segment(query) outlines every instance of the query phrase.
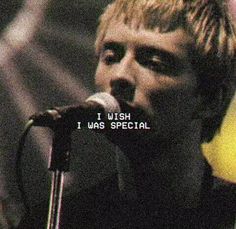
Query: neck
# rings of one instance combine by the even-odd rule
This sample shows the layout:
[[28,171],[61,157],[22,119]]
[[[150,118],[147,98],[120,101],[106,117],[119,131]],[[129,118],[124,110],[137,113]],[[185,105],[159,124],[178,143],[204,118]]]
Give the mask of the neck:
[[171,207],[192,208],[197,207],[200,203],[201,192],[205,166],[204,160],[200,148],[200,130],[199,132],[195,130],[188,131],[183,134],[177,134],[174,139],[167,141],[157,141],[156,139],[149,142],[156,142],[151,146],[150,144],[144,148],[134,147],[137,159],[141,155],[141,160],[135,160],[130,157],[131,152],[130,148],[126,150],[122,149],[123,152],[117,152],[117,164],[120,192],[130,199],[138,199],[147,204],[162,205],[166,207]]

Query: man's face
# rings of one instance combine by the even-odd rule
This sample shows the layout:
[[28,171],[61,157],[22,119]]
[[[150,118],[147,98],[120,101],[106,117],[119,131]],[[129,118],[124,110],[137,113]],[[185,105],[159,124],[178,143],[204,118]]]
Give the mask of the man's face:
[[121,22],[117,21],[112,21],[109,26],[102,42],[99,46],[99,61],[96,73],[96,84],[99,90],[109,93],[116,97],[124,100],[132,106],[141,108],[147,112],[155,121],[157,128],[157,134],[165,138],[172,137],[173,135],[185,130],[191,125],[194,115],[198,109],[200,100],[197,94],[197,79],[193,72],[189,62],[188,49],[192,42],[191,38],[184,30],[180,28],[168,33],[160,33],[158,29],[150,30],[141,29],[137,30],[127,26]]

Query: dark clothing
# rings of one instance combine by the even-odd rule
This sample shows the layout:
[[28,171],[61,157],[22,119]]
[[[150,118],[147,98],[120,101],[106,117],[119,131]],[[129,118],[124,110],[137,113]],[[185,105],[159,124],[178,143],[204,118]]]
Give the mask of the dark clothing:
[[[122,198],[118,191],[117,182],[114,178],[105,181],[89,190],[77,194],[73,196],[63,197],[62,212],[60,229],[94,229],[143,229],[147,228],[168,229],[181,229],[185,228],[194,229],[234,229],[234,222],[236,206],[236,201],[234,189],[230,186],[213,190],[208,198],[202,206],[196,209],[179,209],[174,207],[170,209],[163,207],[149,206],[145,206],[145,203],[127,201]],[[37,229],[45,228],[48,210],[48,204],[35,208],[31,215],[25,218],[18,229]]]

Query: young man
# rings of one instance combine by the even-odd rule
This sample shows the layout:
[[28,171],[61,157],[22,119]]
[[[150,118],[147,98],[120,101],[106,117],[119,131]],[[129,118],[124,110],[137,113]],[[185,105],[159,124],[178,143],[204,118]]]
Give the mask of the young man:
[[126,102],[133,110],[138,109],[143,111],[152,124],[150,131],[112,132],[107,133],[108,138],[119,147],[121,151],[117,152],[117,169],[118,173],[117,188],[108,184],[102,184],[86,194],[86,201],[81,198],[76,203],[75,199],[65,201],[62,217],[62,228],[199,228],[233,228],[234,222],[235,200],[233,194],[225,191],[217,193],[213,188],[213,182],[210,169],[201,152],[201,143],[210,141],[220,127],[228,106],[233,96],[235,87],[235,60],[236,42],[235,29],[228,13],[226,4],[222,1],[214,0],[174,0],[170,1],[162,0],[117,0],[107,7],[101,18],[96,41],[96,52],[99,60],[95,80],[99,90],[109,93],[119,100]]

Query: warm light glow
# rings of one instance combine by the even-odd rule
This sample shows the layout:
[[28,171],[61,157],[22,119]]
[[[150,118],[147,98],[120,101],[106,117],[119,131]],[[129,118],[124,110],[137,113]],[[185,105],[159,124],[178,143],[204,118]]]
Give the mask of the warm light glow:
[[213,168],[214,175],[229,181],[236,183],[236,99],[235,97],[228,111],[222,127],[220,133],[214,138],[212,142],[203,146],[204,152],[205,150],[205,155]]

